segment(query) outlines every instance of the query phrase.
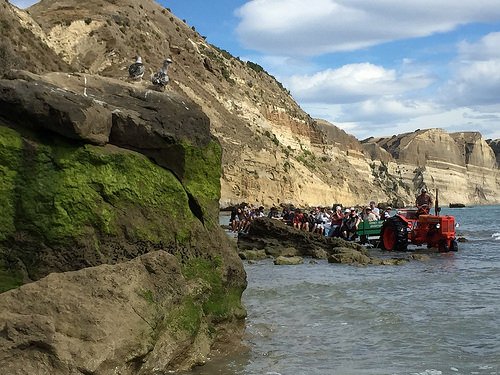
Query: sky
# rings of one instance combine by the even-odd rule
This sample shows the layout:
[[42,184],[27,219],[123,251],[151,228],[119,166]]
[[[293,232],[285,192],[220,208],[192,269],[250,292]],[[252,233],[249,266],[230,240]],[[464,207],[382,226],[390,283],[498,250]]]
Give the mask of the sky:
[[[306,0],[156,0],[195,28],[208,42],[226,50],[233,55],[259,64],[287,88],[298,103],[311,117],[325,119],[361,140],[371,136],[388,136],[430,128],[442,128],[449,132],[466,131],[480,131],[485,138],[500,139],[500,7],[497,0],[411,0]],[[36,1],[12,1],[16,6],[25,7]]]

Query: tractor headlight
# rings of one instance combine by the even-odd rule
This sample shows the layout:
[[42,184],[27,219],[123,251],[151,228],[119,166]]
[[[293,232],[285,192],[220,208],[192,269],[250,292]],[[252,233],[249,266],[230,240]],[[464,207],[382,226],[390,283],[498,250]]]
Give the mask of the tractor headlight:
[[437,228],[435,229],[439,229],[441,226],[438,222],[435,227]]

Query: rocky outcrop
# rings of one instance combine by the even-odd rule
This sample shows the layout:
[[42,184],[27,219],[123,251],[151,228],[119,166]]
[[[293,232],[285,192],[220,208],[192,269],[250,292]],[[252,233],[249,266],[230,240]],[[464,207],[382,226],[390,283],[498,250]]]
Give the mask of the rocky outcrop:
[[247,233],[239,233],[238,238],[238,247],[240,251],[245,250],[265,250],[266,254],[274,257],[283,256],[298,256],[325,259],[331,254],[335,252],[337,248],[349,248],[361,253],[368,255],[366,248],[353,242],[348,242],[338,238],[327,237],[317,234],[308,232],[300,231],[277,220],[265,218],[259,218],[253,220]]
[[[42,375],[91,374],[149,374],[190,368],[194,365],[204,363],[219,324],[208,321],[202,317],[211,308],[216,308],[221,315],[228,306],[214,306],[218,302],[213,296],[222,285],[218,285],[216,279],[206,280],[198,279],[195,274],[187,275],[187,268],[175,256],[163,251],[156,251],[117,265],[103,265],[78,271],[52,274],[35,283],[31,283],[1,295],[0,314],[0,326],[2,330],[0,337],[0,363],[4,374],[23,374],[30,373]],[[238,345],[237,334],[230,338],[236,341],[226,341],[226,345]],[[245,312],[241,304],[235,314],[243,317]]]
[[238,247],[240,251],[240,257],[251,260],[269,257],[275,258],[274,265],[296,265],[304,263],[302,257],[310,257],[318,259],[327,259],[329,263],[341,263],[359,266],[378,265],[401,265],[411,260],[427,261],[429,258],[425,254],[417,253],[410,254],[405,257],[394,258],[389,255],[380,258],[372,256],[367,248],[356,243],[338,238],[332,238],[309,232],[300,231],[277,220],[265,218],[259,218],[252,221],[247,233],[238,233]]
[[239,300],[246,285],[246,276],[234,244],[218,225],[218,201],[220,197],[220,145],[210,132],[208,119],[197,105],[173,94],[156,92],[114,79],[88,75],[47,74],[42,76],[16,71],[0,82],[0,290],[19,288],[0,294],[0,369],[9,368],[10,374],[23,374],[28,367],[38,373],[57,374],[80,373],[108,373],[118,368],[122,374],[148,374],[152,372],[185,369],[203,361],[211,350],[220,349],[222,353],[235,348],[243,333],[245,312]]

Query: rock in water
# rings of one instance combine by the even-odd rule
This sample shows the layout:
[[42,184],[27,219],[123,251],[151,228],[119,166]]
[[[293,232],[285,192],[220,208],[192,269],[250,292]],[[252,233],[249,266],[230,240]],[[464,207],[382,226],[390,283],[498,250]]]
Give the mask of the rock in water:
[[280,256],[276,258],[274,262],[275,265],[294,265],[303,264],[303,262],[302,258],[297,256],[291,257]]

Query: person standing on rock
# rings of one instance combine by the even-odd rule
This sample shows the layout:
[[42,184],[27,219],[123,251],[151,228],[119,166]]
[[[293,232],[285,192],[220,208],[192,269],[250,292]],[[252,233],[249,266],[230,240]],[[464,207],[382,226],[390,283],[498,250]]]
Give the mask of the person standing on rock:
[[416,206],[418,210],[417,213],[418,215],[423,214],[428,214],[433,203],[432,199],[425,188],[423,188],[420,195],[416,198]]

